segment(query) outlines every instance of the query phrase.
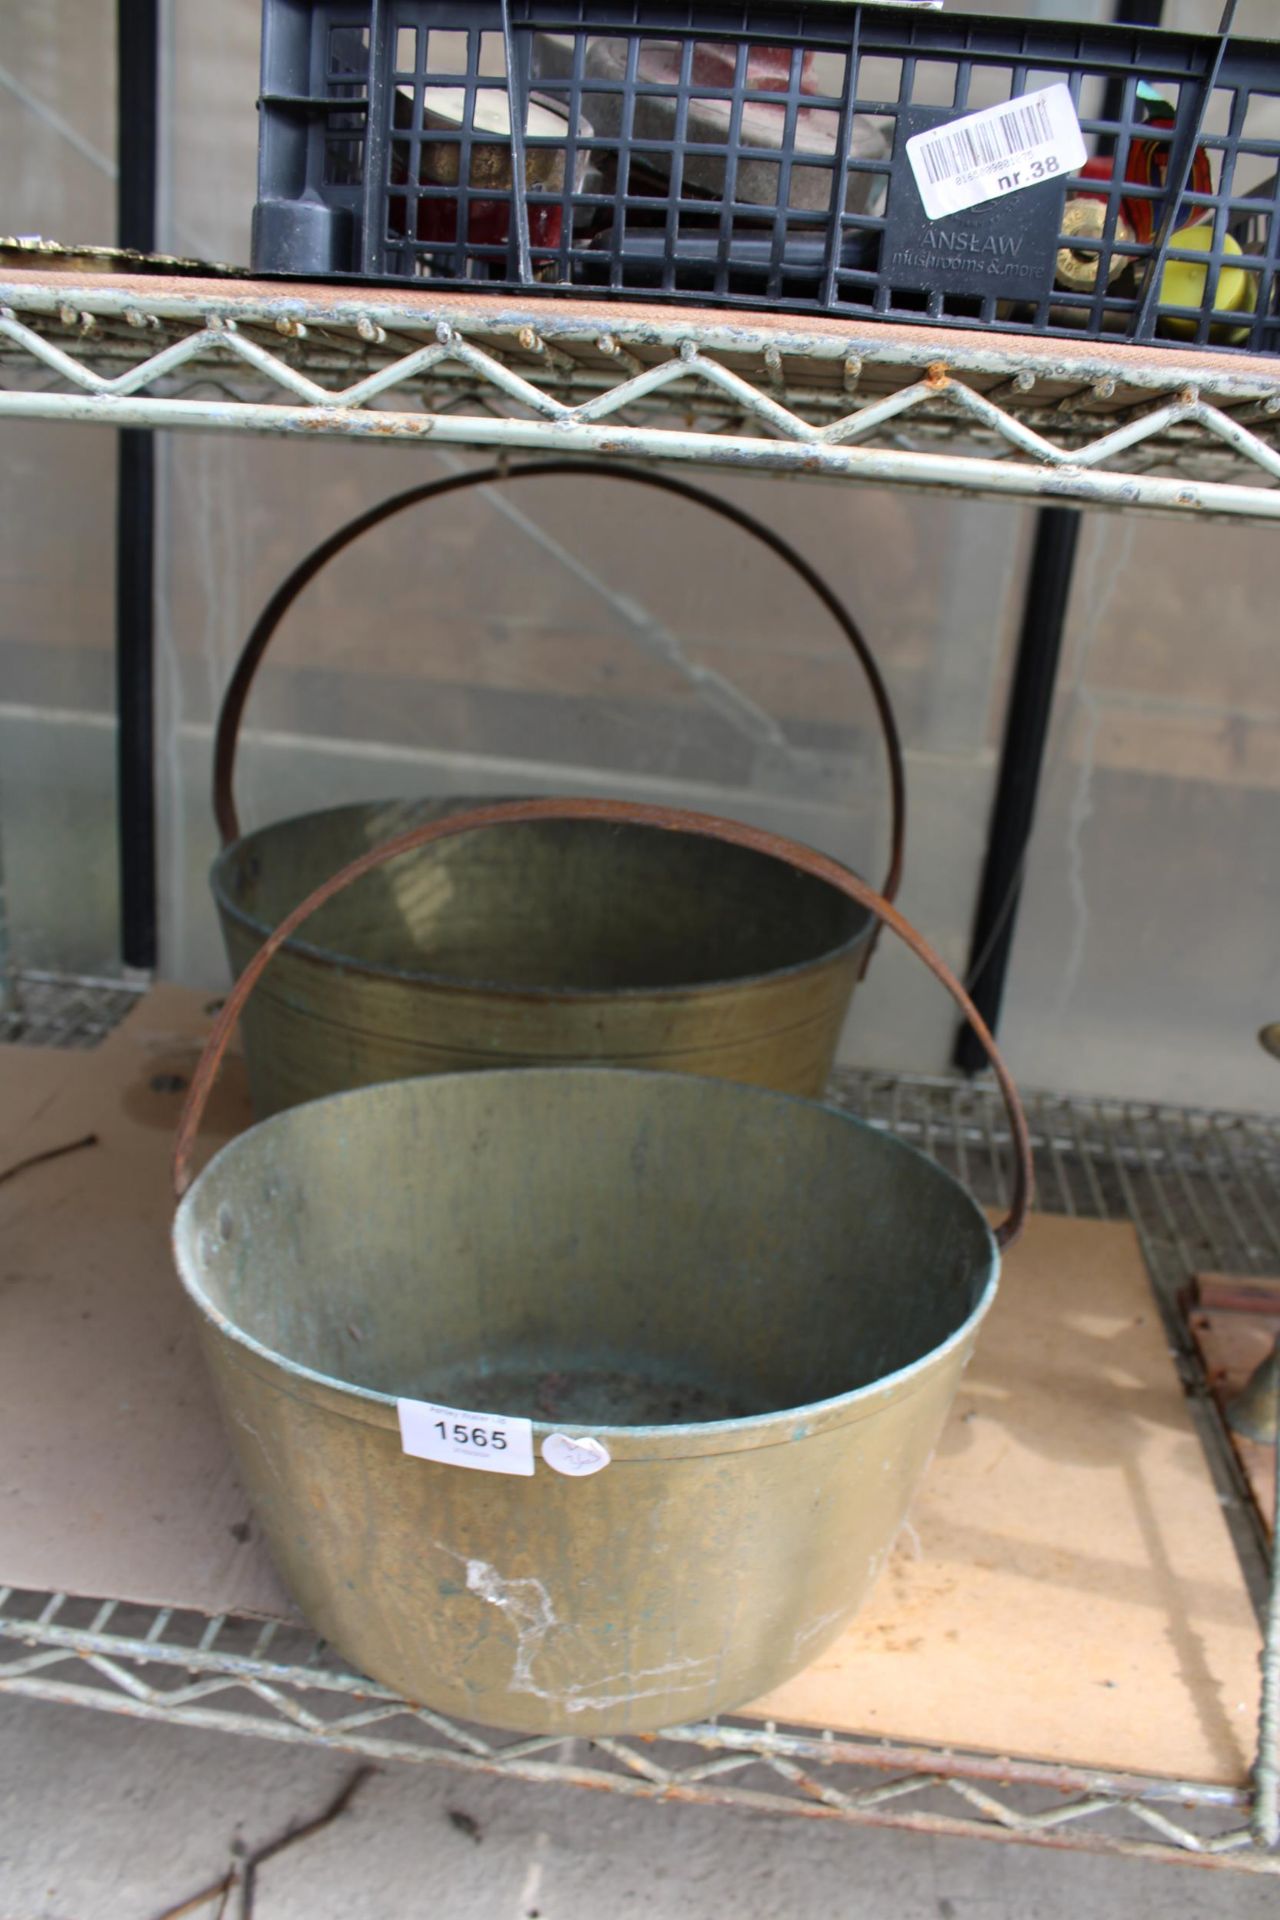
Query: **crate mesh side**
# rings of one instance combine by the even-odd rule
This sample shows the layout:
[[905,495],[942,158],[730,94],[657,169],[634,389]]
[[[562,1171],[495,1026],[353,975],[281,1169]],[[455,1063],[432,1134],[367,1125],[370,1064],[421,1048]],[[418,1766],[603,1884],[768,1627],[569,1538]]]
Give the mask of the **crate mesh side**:
[[[506,287],[564,287],[1095,338],[1128,337],[1274,352],[1280,239],[1280,47],[1141,29],[1010,22],[855,6],[760,9],[647,0],[642,10],[609,0],[388,1],[371,9],[321,4],[310,17],[320,47],[301,92],[301,48],[264,58],[263,125],[264,193],[279,211],[305,190],[307,227],[318,236],[321,199],[344,221],[359,204],[362,225],[344,267],[365,274]],[[948,221],[926,222],[903,149],[909,132],[935,130],[979,109],[1008,107],[986,136],[1016,166],[1035,127],[1008,104],[1058,82],[1070,89],[1090,156],[1089,178],[1050,178]],[[269,28],[280,0],[265,0]]]

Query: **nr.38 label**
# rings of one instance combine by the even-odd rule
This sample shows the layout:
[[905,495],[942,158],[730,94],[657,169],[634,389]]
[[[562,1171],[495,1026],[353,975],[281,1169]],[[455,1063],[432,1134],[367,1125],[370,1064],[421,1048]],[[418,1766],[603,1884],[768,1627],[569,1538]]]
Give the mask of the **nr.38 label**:
[[906,143],[906,152],[929,220],[949,217],[975,206],[1071,174],[1085,163],[1086,151],[1074,105],[1066,83],[1058,83],[914,135]]
[[415,1400],[398,1399],[396,1404],[404,1453],[430,1461],[491,1472],[530,1476],[534,1475],[533,1426],[529,1419],[474,1412]]

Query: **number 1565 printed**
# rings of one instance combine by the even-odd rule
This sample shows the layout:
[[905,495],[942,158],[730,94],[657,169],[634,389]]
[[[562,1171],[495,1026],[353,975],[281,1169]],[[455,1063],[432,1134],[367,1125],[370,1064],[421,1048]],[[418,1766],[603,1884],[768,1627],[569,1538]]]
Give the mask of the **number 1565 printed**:
[[532,1422],[526,1419],[470,1411],[400,1398],[396,1403],[403,1450],[408,1455],[440,1464],[529,1477],[534,1471]]

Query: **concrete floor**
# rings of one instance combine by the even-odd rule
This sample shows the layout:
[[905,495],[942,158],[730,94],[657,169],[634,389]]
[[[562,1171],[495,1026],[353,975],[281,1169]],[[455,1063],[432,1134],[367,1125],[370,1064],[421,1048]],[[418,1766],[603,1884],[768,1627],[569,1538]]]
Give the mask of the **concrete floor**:
[[[803,1916],[884,1920],[1135,1920],[1158,1915],[1161,1920],[1273,1920],[1278,1882],[996,1845],[829,1826],[707,1809],[644,1805],[570,1788],[539,1788],[402,1765],[367,1778],[343,1817],[264,1864],[256,1875],[253,1920],[616,1920],[725,1920],[799,1920]],[[354,1769],[349,1757],[9,1699],[0,1705],[0,1920],[155,1920],[221,1876],[236,1858],[323,1811]],[[214,1920],[217,1899],[192,1910],[193,1920]],[[227,1904],[224,1920],[239,1920],[238,1892]]]

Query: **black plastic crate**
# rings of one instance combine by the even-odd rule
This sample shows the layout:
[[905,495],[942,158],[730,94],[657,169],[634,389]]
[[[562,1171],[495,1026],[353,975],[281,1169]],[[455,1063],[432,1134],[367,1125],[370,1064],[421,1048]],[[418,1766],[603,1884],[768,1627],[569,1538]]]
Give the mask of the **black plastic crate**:
[[[531,291],[561,289],[1089,337],[1165,340],[1273,352],[1280,343],[1276,292],[1280,247],[1280,44],[1139,28],[1019,22],[834,0],[764,7],[645,0],[264,0],[259,199],[254,218],[253,264],[263,272]],[[993,163],[1008,182],[1030,155],[1044,176],[953,216],[928,217],[905,147],[910,137],[947,128],[928,158],[934,173]],[[1044,111],[1025,100],[1059,84],[1070,90],[1088,160],[1069,174],[1034,159]],[[952,126],[977,110],[1003,109],[979,129]]]

